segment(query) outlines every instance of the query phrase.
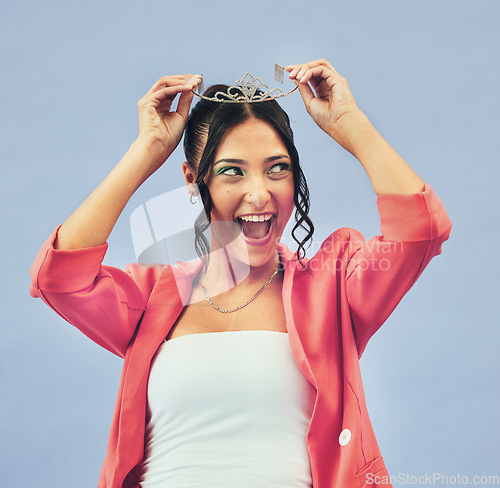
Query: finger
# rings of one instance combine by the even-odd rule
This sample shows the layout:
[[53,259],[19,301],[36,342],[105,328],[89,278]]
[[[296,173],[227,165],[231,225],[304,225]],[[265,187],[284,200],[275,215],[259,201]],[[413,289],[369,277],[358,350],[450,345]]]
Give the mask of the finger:
[[289,72],[294,72],[295,77],[299,72],[301,77],[309,69],[322,66],[332,70],[333,66],[325,59],[320,59],[306,63],[299,64],[289,65],[284,69]]
[[186,76],[179,77],[175,77],[159,81],[151,88],[150,93],[151,95],[157,91],[167,87],[171,87],[187,85],[192,85],[196,86],[201,82],[201,78],[197,76]]
[[187,75],[173,75],[165,76],[159,79],[149,90],[146,95],[149,95],[165,87],[171,86],[182,85],[198,82],[201,80],[201,75],[185,74]]
[[183,80],[182,77],[164,76],[155,82],[147,92],[145,95],[145,97],[150,95],[162,88],[171,85],[179,85],[184,84],[188,80]]
[[187,74],[185,75],[172,75],[164,76],[157,80],[150,89],[149,91],[152,93],[158,90],[167,86],[172,86],[186,84],[190,79],[196,76],[191,74]]
[[298,88],[305,105],[307,111],[309,106],[311,102],[315,97],[315,96],[309,84],[306,84],[298,83]]
[[332,68],[332,66],[326,59],[322,58],[322,59],[315,60],[307,63],[305,63],[301,66],[303,66],[307,69],[315,67],[322,66],[326,67],[330,69]]
[[309,68],[307,65],[302,65],[298,71],[296,75],[296,78],[300,81],[304,75],[305,73]]
[[168,99],[165,99],[156,109],[156,111],[160,114],[169,113],[172,105],[173,101]]
[[337,73],[336,71],[324,66],[317,66],[319,67],[310,68],[304,72],[302,76],[297,77],[301,83],[305,83],[309,82],[313,78],[321,78],[327,80],[332,77],[334,77]]
[[178,104],[176,112],[180,114],[183,118],[187,119],[194,94],[195,89],[202,81],[202,75],[199,77],[195,77],[191,80],[195,80],[190,91],[188,92],[184,92],[180,95]]
[[300,65],[298,66],[291,67],[290,74],[289,73],[289,78],[293,80],[294,79],[296,78],[297,74],[299,71],[301,67]]
[[308,79],[303,82],[306,83],[314,76],[320,76],[324,78],[328,77],[332,73],[332,69],[327,66],[319,65],[321,66],[302,66],[297,74],[297,78],[301,81],[306,77]]
[[182,116],[186,120],[187,120],[189,113],[190,108],[194,94],[192,90],[187,91],[189,92],[184,92],[180,95],[178,103],[176,112]]
[[189,91],[192,89],[193,85],[189,84],[184,85],[169,87],[162,88],[148,96],[143,97],[138,103],[139,106],[145,106],[149,105],[158,108],[166,99],[173,101],[178,93],[181,93]]

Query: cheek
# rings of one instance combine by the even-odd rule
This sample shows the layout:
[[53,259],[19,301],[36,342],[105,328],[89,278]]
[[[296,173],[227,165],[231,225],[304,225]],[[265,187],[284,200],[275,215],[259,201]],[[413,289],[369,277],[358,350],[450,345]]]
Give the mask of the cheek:
[[289,185],[282,189],[279,195],[279,199],[280,211],[284,220],[288,221],[294,209],[294,189],[293,184]]
[[212,215],[215,215],[216,219],[220,220],[232,218],[234,212],[237,205],[238,200],[238,196],[236,192],[230,188],[218,188],[214,187],[210,191],[212,202]]
[[285,198],[291,208],[295,207],[294,206],[294,200],[295,190],[293,180],[287,185],[287,187],[284,193],[285,193]]

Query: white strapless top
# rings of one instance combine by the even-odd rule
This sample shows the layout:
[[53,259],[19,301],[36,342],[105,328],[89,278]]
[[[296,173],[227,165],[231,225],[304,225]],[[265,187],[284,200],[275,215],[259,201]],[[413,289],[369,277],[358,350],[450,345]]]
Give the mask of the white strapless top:
[[153,361],[148,384],[148,411],[150,418],[146,427],[146,444],[140,484],[141,488],[312,488],[312,481],[306,442],[306,436],[316,396],[315,389],[300,372],[291,351],[287,333],[259,330],[191,334],[175,338],[161,344]]

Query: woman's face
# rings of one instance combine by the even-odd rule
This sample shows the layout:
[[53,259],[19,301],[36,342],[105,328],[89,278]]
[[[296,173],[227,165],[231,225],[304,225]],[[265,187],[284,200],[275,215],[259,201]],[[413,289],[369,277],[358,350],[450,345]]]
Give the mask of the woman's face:
[[213,238],[216,248],[224,244],[233,257],[252,266],[261,266],[276,258],[276,247],[294,208],[294,185],[291,159],[284,143],[274,128],[268,123],[258,119],[251,118],[231,129],[222,139],[216,151],[208,182],[208,187],[213,204],[211,217]]

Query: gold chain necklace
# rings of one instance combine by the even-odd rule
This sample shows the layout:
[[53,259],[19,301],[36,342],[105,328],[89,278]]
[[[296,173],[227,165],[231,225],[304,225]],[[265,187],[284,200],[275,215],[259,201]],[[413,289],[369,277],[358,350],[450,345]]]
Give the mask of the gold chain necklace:
[[254,296],[241,305],[235,308],[226,310],[222,309],[213,303],[210,298],[204,285],[200,281],[199,283],[204,293],[205,298],[210,305],[219,312],[224,314],[228,313],[232,313],[237,311],[245,307],[257,298],[262,292],[271,282],[275,278],[278,273],[280,269],[280,265],[278,265],[271,276],[261,288],[257,292]]

